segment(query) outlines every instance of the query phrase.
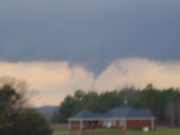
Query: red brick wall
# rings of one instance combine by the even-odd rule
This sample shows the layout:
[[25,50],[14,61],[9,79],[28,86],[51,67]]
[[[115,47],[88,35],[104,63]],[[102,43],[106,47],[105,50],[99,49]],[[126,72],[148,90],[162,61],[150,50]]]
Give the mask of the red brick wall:
[[[151,120],[128,120],[127,123],[127,128],[140,128],[147,127],[151,128]],[[103,123],[101,122],[96,121],[92,122],[91,122],[85,121],[87,122],[83,122],[83,128],[86,129],[98,128],[102,128],[103,127]],[[80,122],[71,122],[71,128],[74,129],[80,129]],[[115,128],[122,128],[122,127],[119,122],[120,121],[116,121],[116,125],[112,126]]]
[[92,121],[94,122],[90,121],[89,122],[87,121],[85,122],[83,122],[85,130],[86,129],[89,128],[87,129],[97,128],[101,128],[102,127],[102,123],[97,121]]
[[112,127],[114,128],[122,128],[124,126],[122,126],[120,121],[116,121],[114,126],[113,124]]
[[[90,122],[86,121],[84,122],[83,123],[83,128],[86,129],[98,128],[102,128],[103,127],[103,123],[96,121],[92,122],[88,121]],[[71,128],[74,129],[80,129],[80,122],[71,122]]]
[[80,122],[71,122],[71,128],[74,129],[80,129]]
[[151,120],[128,120],[127,123],[127,127],[130,128],[138,128],[147,127],[151,128]]

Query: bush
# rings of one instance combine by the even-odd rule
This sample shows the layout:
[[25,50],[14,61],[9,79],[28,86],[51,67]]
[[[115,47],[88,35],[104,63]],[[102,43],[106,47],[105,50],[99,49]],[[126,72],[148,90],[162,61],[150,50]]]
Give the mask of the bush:
[[52,133],[52,131],[49,126],[47,122],[40,114],[35,111],[31,109],[26,109],[22,111],[17,115],[17,116],[15,120],[13,128],[14,128],[13,131],[13,135],[51,135]]

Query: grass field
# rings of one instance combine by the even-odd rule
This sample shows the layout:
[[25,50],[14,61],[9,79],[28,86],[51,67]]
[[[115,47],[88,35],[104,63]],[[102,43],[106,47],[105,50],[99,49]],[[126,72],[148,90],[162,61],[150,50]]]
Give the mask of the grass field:
[[62,129],[57,129],[55,130],[53,135],[176,135],[180,135],[180,129],[174,129],[164,128],[160,128],[162,129],[158,129],[154,131],[146,132],[146,133],[142,131],[138,130],[130,130],[126,132],[128,133],[124,133],[123,131],[115,129],[104,129],[88,130],[84,131],[80,134],[80,132],[78,131],[74,132],[76,131],[69,132],[68,130]]

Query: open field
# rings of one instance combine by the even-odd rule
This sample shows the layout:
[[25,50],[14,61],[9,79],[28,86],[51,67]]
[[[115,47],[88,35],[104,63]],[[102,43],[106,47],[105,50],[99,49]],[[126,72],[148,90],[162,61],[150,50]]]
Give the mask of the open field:
[[[180,129],[174,129],[166,128],[162,128],[160,129],[155,130],[157,131],[153,131],[146,133],[142,131],[138,130],[131,130],[126,133],[123,132],[123,131],[115,129],[101,129],[91,130],[87,130],[82,132],[81,135],[180,135]],[[53,135],[80,135],[80,132],[76,131],[70,132],[68,130],[62,129],[57,129],[55,130]]]

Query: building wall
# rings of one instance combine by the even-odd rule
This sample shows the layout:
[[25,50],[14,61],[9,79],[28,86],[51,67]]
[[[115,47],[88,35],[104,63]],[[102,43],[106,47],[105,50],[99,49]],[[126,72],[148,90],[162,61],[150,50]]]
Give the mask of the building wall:
[[115,120],[117,121],[112,121],[112,128],[121,128],[125,127],[126,123],[124,120]]
[[82,127],[86,129],[89,128],[89,129],[96,128],[102,128],[103,127],[103,123],[99,121],[85,121],[87,122],[83,122],[84,127]]
[[73,122],[75,121],[71,122],[70,121],[71,129],[80,129],[80,122],[79,121],[77,122]]
[[[152,121],[150,120],[128,120],[127,123],[124,123],[124,121],[114,121],[112,125],[113,128],[123,128],[127,126],[127,128],[140,128],[147,127],[152,128]],[[83,125],[82,127],[80,121],[76,121],[78,122],[71,122],[71,129],[81,129],[79,128],[88,129],[99,128],[103,128],[104,126],[103,122],[99,121],[86,121],[82,122],[82,126]]]
[[79,128],[87,129],[100,128],[104,127],[103,126],[103,122],[97,121],[86,121],[82,122],[82,128],[81,125],[80,121],[76,121],[78,122],[71,122],[71,129],[81,129]]
[[127,128],[140,128],[147,127],[152,128],[152,124],[151,126],[152,123],[151,122],[153,121],[149,120],[128,120],[127,123]]

